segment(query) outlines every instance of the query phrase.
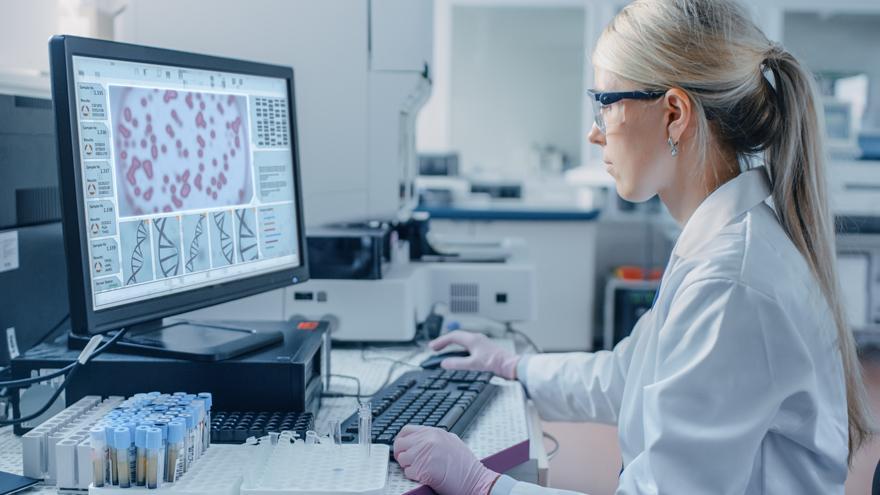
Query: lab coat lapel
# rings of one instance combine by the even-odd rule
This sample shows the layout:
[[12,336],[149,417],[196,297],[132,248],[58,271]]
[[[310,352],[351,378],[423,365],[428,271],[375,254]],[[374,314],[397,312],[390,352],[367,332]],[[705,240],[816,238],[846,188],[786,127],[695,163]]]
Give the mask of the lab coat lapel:
[[733,220],[768,198],[771,193],[770,182],[765,168],[761,166],[746,171],[721,186],[709,195],[700,205],[687,222],[673,249],[672,257],[686,258],[698,252],[699,248],[711,239],[723,228]]

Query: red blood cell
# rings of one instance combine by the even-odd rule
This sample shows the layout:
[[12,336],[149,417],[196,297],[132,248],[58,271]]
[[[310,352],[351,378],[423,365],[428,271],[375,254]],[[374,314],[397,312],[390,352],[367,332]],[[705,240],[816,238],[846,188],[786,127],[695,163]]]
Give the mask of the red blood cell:
[[146,107],[147,105],[147,99],[145,98],[141,98],[140,102],[143,107]]
[[130,108],[126,106],[123,112],[123,113],[125,121],[131,121],[132,113]]
[[139,127],[138,126],[138,121],[135,117],[131,122],[132,126],[135,128]]
[[187,182],[189,178],[190,174],[190,172],[188,168],[187,170],[185,170],[181,178],[183,182]]
[[235,98],[233,95],[229,95],[227,98],[227,106],[232,106],[235,100]]
[[197,135],[197,141],[200,147],[205,147],[206,143],[204,139],[201,135]]
[[152,179],[153,177],[153,165],[151,160],[145,160],[142,165],[143,165],[144,171],[148,179]]
[[128,155],[126,151],[124,150],[122,150],[120,154],[120,158],[123,160],[127,159],[127,155]]
[[139,196],[141,195],[141,191],[140,187],[136,187],[135,186],[134,191],[135,196]]
[[231,148],[230,151],[230,155],[233,157],[235,157],[236,153],[236,150],[233,148]]
[[184,158],[188,158],[189,154],[188,149],[184,149],[183,152],[183,154]]
[[207,186],[205,190],[206,194],[210,196],[212,194],[212,190],[210,186]]
[[180,195],[184,198],[188,197],[191,191],[191,186],[187,183],[186,183],[181,187]]
[[136,157],[132,157],[132,163],[128,170],[126,175],[129,182],[132,186],[136,185],[137,181],[136,180],[135,174],[141,166],[141,161]]
[[196,116],[195,122],[197,127],[204,128],[208,127],[207,126],[204,116],[202,112],[199,112]]
[[158,213],[158,207],[154,207],[153,209],[153,213]]
[[155,135],[150,135],[150,142],[155,146],[157,139]]
[[182,179],[180,174],[176,174],[175,177],[175,181],[179,183]]
[[146,148],[147,147],[147,143],[146,139],[141,139],[140,144],[142,148]]
[[118,131],[127,139],[131,136],[131,132],[127,127],[120,123],[118,126]]
[[204,163],[199,163],[199,171],[202,172],[206,169],[205,168]]
[[197,100],[202,100],[202,95],[200,93],[196,93],[195,95]]
[[181,127],[183,127],[183,123],[175,109],[172,109],[171,112],[172,119]]
[[217,178],[215,177],[211,177],[210,181],[212,186],[216,186],[217,182]]
[[215,192],[217,191],[213,192],[211,196],[212,196],[212,199],[217,200],[218,196],[217,192]]
[[218,163],[216,158],[213,158],[212,161],[212,165],[216,167]]
[[179,138],[177,141],[176,139],[176,146],[177,148],[181,148],[182,146],[182,142]]
[[175,194],[177,190],[176,186],[177,185],[174,184],[170,185],[170,190],[172,194]]
[[202,149],[198,149],[200,150],[197,150],[197,154],[199,158],[203,158],[204,154],[203,150]]
[[167,184],[170,182],[170,179],[168,175],[166,173],[163,177],[163,181],[166,185]]
[[151,122],[151,114],[149,113],[147,113],[145,117],[147,122]]
[[211,139],[215,139],[216,138],[216,134],[214,130],[213,129],[210,131],[210,135]]
[[228,157],[226,153],[225,154],[224,152],[223,157],[224,162],[228,161]]
[[164,102],[167,103],[172,100],[177,98],[178,94],[175,90],[166,90],[163,97]]
[[236,136],[235,139],[235,146],[236,148],[240,148],[240,140],[239,136]]
[[224,173],[222,171],[219,175],[219,179],[221,183],[225,185],[227,183],[227,179]]
[[191,92],[188,92],[185,98],[186,105],[191,109],[193,108],[193,96]]
[[200,110],[205,110],[206,107],[204,102],[200,102],[199,105]]
[[169,124],[167,124],[165,128],[166,132],[170,138],[174,139],[174,131],[171,125]]
[[167,148],[165,144],[162,144],[160,149],[163,154],[167,152]]
[[198,173],[194,179],[194,184],[197,189],[201,191],[202,189],[202,175]]
[[153,129],[151,124],[147,124],[147,125],[145,128],[145,134],[149,135],[153,135]]
[[163,207],[163,212],[168,213],[172,211],[172,207],[170,205],[166,205],[164,206]]
[[142,215],[144,213],[142,209],[140,207],[136,207],[135,210],[135,215]]
[[237,134],[241,125],[241,117],[239,116],[232,122],[231,127],[233,131]]
[[213,116],[209,116],[209,124],[213,125],[214,123],[214,118]]
[[229,170],[229,166],[228,163],[224,163],[224,166],[223,167],[225,171],[228,171]]
[[148,201],[150,200],[153,194],[153,188],[151,185],[144,193],[144,199]]
[[222,115],[224,114],[224,109],[221,103],[218,102],[216,106],[219,113]]

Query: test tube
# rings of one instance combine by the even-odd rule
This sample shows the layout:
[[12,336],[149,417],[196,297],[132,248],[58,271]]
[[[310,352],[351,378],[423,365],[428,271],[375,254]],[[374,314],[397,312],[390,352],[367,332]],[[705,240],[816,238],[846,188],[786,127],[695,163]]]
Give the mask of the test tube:
[[146,438],[148,427],[143,425],[137,427],[135,431],[136,463],[136,486],[145,486],[146,482],[146,471],[147,453]]
[[187,412],[178,416],[179,418],[184,420],[186,425],[186,432],[184,440],[184,448],[185,452],[184,461],[184,471],[188,470],[194,462],[195,458],[194,442],[195,436],[195,419],[191,413]]
[[308,430],[306,433],[305,442],[308,445],[313,445],[318,443],[318,433],[312,430]]
[[93,427],[90,431],[90,439],[93,483],[95,487],[103,487],[105,482],[106,474],[106,463],[107,453],[106,434],[103,427]]
[[154,428],[146,428],[145,432],[146,454],[146,471],[145,476],[147,489],[155,489],[159,486],[161,467],[161,458],[160,453],[163,446],[161,429],[152,427]]
[[206,422],[208,426],[203,441],[205,451],[210,447],[210,435],[212,423],[211,415],[212,403],[212,394],[208,392],[203,392],[198,394],[198,397],[204,401],[206,414]]
[[121,426],[114,429],[114,442],[116,453],[116,463],[118,482],[119,488],[127,488],[131,486],[130,474],[131,468],[130,453],[131,435],[127,427]]
[[109,480],[111,485],[119,485],[118,477],[117,460],[115,437],[115,430],[117,425],[114,423],[110,423],[105,426],[105,435],[108,447],[108,451],[107,464],[109,472]]
[[186,428],[185,423],[179,420],[175,420],[168,424],[168,438],[166,455],[165,474],[165,481],[170,482],[174,482],[183,473],[184,467],[184,441]]
[[341,438],[342,436],[341,431],[341,422],[337,419],[332,419],[329,424],[329,435],[334,445],[341,445],[342,441]]
[[367,457],[370,457],[371,447],[372,415],[372,410],[370,401],[365,401],[359,404],[358,412],[359,424],[358,430],[359,434],[359,443],[362,447],[363,454]]

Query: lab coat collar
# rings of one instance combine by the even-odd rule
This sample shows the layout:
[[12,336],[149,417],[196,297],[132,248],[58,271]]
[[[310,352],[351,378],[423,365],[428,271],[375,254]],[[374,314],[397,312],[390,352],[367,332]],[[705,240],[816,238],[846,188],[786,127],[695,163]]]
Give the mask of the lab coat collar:
[[722,185],[708,196],[698,207],[686,224],[673,249],[673,254],[678,257],[685,258],[697,252],[700,247],[734,219],[768,198],[771,194],[771,187],[765,167],[761,166],[743,172],[734,178]]

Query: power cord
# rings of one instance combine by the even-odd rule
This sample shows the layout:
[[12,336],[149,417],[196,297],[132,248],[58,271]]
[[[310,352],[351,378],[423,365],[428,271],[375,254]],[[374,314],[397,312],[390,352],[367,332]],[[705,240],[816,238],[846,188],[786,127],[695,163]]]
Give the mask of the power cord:
[[[95,335],[86,345],[78,357],[74,362],[58,371],[48,375],[21,380],[14,380],[10,382],[0,382],[0,387],[21,387],[24,382],[28,384],[42,382],[66,373],[65,379],[58,387],[46,404],[37,411],[25,417],[0,421],[0,426],[7,426],[29,421],[37,418],[47,411],[54,403],[68,384],[72,377],[78,370],[82,366],[114,344],[128,331],[128,327],[120,329],[107,343],[101,344],[102,335]],[[13,381],[16,385],[7,385]]]
[[335,398],[348,397],[352,397],[360,400],[362,396],[361,389],[361,383],[359,378],[350,375],[338,374],[331,374],[329,375],[332,379],[333,377],[339,378],[348,379],[356,382],[357,390],[356,394],[340,393],[329,392],[322,394],[322,397]]
[[558,453],[560,449],[560,444],[558,440],[552,435],[543,431],[543,437],[553,442],[554,446],[551,451],[547,453],[548,460],[552,460]]
[[534,352],[539,354],[543,352],[528,335],[521,331],[513,327],[511,323],[505,323],[505,329],[506,333],[510,333],[523,339],[534,351]]

